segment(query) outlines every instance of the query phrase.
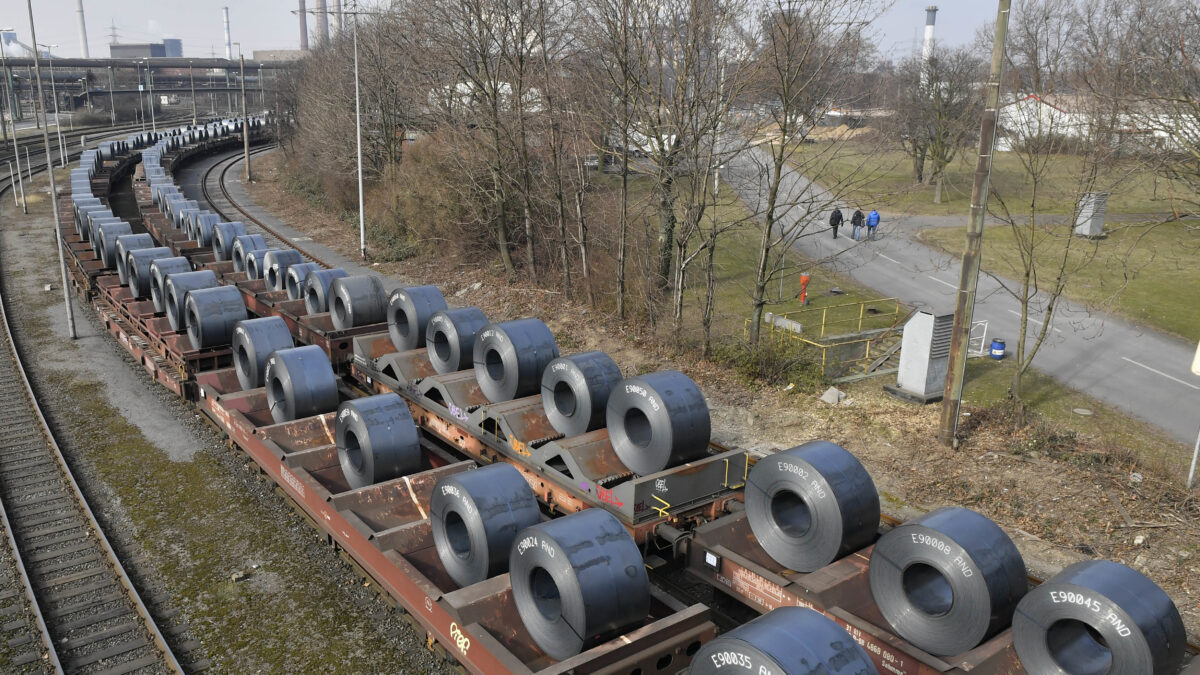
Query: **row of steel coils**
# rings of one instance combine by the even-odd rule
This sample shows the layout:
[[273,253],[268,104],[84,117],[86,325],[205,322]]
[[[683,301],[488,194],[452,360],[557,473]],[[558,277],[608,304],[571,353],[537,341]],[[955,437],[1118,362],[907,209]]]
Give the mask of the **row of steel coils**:
[[[1029,673],[1176,673],[1185,653],[1185,633],[1180,615],[1166,593],[1135,569],[1102,559],[1074,564],[1030,591],[1022,556],[1002,528],[978,513],[959,507],[940,508],[879,535],[880,501],[872,477],[852,454],[834,443],[815,441],[762,458],[750,469],[744,494],[747,520],[763,551],[784,567],[806,574],[873,544],[867,576],[875,603],[893,632],[919,649],[942,658],[965,653],[1012,625],[1015,650]],[[614,451],[631,472],[646,476],[708,454],[710,419],[705,398],[693,381],[675,370],[624,378],[615,362],[600,351],[562,357],[550,329],[537,318],[491,323],[478,307],[450,308],[435,286],[408,287],[387,294],[378,277],[321,268],[291,249],[273,250],[239,223],[220,223],[181,197],[159,166],[160,148],[142,153],[155,199],[174,224],[248,274],[305,301],[309,313],[328,311],[335,329],[387,322],[394,347],[402,351],[426,347],[430,364],[440,374],[472,369],[482,393],[494,403],[540,394],[545,414],[556,431],[569,437],[607,426]],[[447,574],[462,587],[508,572],[516,607],[530,635],[549,656],[561,660],[645,623],[650,610],[650,584],[640,549],[622,523],[606,510],[595,508],[546,520],[523,473],[505,462],[442,478],[434,487],[428,509],[438,556]],[[349,487],[356,489],[421,470],[420,433],[404,399],[393,393],[340,401],[336,376],[326,353],[317,346],[297,346],[281,317],[250,318],[240,292],[139,236],[119,233],[76,201],[77,226],[86,230],[106,266],[115,266],[136,297],[148,297],[198,349],[231,344],[238,381],[244,389],[264,387],[272,418],[282,422],[335,411],[335,437],[340,465]],[[704,644],[693,660],[692,672],[875,672],[865,652],[838,623],[812,610],[782,607]]]

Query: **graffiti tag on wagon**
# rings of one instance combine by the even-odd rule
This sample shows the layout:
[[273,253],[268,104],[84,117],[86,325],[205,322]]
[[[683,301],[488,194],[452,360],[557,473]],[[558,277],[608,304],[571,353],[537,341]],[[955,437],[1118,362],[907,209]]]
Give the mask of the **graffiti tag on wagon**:
[[456,622],[452,622],[450,625],[450,636],[452,640],[454,640],[459,651],[465,656],[470,648],[470,638],[461,631]]

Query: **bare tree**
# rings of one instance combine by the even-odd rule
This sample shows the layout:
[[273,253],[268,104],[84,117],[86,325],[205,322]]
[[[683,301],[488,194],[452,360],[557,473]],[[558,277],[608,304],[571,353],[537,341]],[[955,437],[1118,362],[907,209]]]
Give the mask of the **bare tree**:
[[940,203],[944,171],[960,150],[968,144],[974,132],[982,102],[977,88],[983,62],[968,48],[948,49],[936,46],[928,59],[912,58],[902,63],[896,74],[895,94],[890,106],[892,115],[887,125],[889,132],[899,138],[902,147],[912,161],[914,182],[935,184],[933,203]]
[[[1007,223],[1014,238],[1019,275],[1012,281],[997,277],[998,283],[1020,303],[1019,336],[1014,356],[1015,369],[1010,389],[1019,426],[1025,424],[1024,377],[1053,328],[1055,313],[1077,272],[1095,262],[1097,244],[1075,234],[1072,226],[1079,211],[1079,201],[1088,193],[1113,191],[1145,167],[1136,163],[1122,162],[1120,126],[1127,117],[1116,98],[1102,94],[1101,87],[1120,87],[1129,43],[1125,39],[1129,16],[1113,1],[1100,9],[1074,8],[1061,0],[1021,0],[1014,9],[1007,56],[1016,82],[1036,84],[1042,88],[1031,95],[1019,94],[1001,113],[1001,130],[1021,166],[1027,195],[1020,201],[994,190],[995,215]],[[1079,40],[1069,52],[1060,48],[1063,36],[1090,33],[1109,41],[1099,51]],[[1065,195],[1076,204],[1066,225],[1053,223],[1053,198]]]
[[768,296],[768,286],[787,272],[787,252],[812,224],[814,216],[836,201],[836,195],[863,175],[855,171],[836,185],[817,186],[805,183],[797,174],[815,175],[824,161],[842,146],[837,140],[818,152],[800,152],[815,127],[836,104],[854,103],[848,97],[859,60],[869,58],[869,45],[863,36],[863,27],[880,9],[874,2],[846,3],[835,0],[770,0],[760,18],[754,58],[757,64],[757,104],[769,108],[769,119],[759,132],[763,137],[749,154],[762,177],[755,189],[759,196],[749,204],[757,217],[759,245],[751,298],[750,340],[757,346]]

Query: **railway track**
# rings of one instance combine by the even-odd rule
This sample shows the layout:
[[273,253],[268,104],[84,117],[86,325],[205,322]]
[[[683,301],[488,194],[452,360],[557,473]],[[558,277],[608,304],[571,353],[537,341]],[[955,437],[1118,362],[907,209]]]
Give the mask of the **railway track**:
[[[265,223],[236,202],[227,188],[227,173],[243,156],[243,152],[237,152],[221,159],[208,168],[202,176],[200,183],[202,194],[213,212],[221,215],[224,221],[237,220],[253,224],[277,240],[287,248],[294,248],[310,260],[328,268],[339,267],[316,256],[288,237]],[[270,151],[273,147],[262,147],[250,150],[252,156]]]
[[[10,672],[126,673],[131,672],[167,673],[184,671],[163,636],[84,497],[47,424],[26,375],[11,331],[6,298],[0,289],[0,524],[7,536],[6,565],[0,565],[0,642],[9,652],[0,651],[0,669]],[[8,186],[0,186],[0,197]]]

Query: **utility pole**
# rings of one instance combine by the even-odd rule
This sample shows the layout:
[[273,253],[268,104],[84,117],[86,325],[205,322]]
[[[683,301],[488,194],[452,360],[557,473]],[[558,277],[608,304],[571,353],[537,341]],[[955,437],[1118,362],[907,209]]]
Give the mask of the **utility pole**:
[[153,83],[153,74],[150,62],[147,59],[147,78],[149,85],[149,103],[152,126],[152,132],[156,134],[156,123],[154,106]]
[[359,64],[357,30],[357,19],[358,13],[356,10],[353,15],[353,30],[354,70],[355,90],[357,162],[360,238],[360,251],[362,259],[366,260],[364,199],[362,157],[362,151],[361,114],[359,84]]
[[[63,294],[66,309],[69,335],[72,339],[76,339],[76,333],[73,309],[71,302],[68,272],[63,249],[64,243],[62,239],[61,220],[58,205],[56,183],[52,164],[48,129],[43,124],[42,133],[47,163],[47,171],[50,182],[50,206],[54,216],[56,246],[58,253],[62,276]],[[32,0],[27,0],[27,7],[30,25],[30,36],[31,42],[34,46],[34,58],[35,78],[37,82],[38,100],[42,101],[43,92],[40,76],[40,60],[37,53],[37,47],[32,5]]]
[[979,152],[973,187],[966,246],[962,258],[947,376],[944,392],[939,441],[945,445],[957,446],[956,432],[959,419],[970,331],[976,297],[981,258],[982,239],[989,195],[989,185],[998,114],[1000,89],[1003,70],[1011,0],[999,0],[989,80],[985,89],[985,108],[982,114]]
[[[13,141],[14,153],[19,153],[17,142],[17,129],[15,125],[17,118],[15,97],[13,93],[12,81],[9,72],[3,40],[0,40],[0,64],[2,64],[3,74],[5,81],[6,104],[4,107],[10,109],[10,115],[13,125]],[[0,126],[4,126],[4,137],[7,145],[7,125],[0,118]],[[0,32],[8,31],[8,29],[0,30]],[[19,169],[19,155],[18,157],[18,171]]]
[[189,62],[189,79],[191,94],[191,100],[193,117],[192,124],[196,125],[198,120],[197,116],[194,80],[194,71],[191,62]]
[[3,67],[6,84],[6,89],[11,102],[10,115],[12,123],[14,158],[16,162],[17,178],[23,213],[28,215],[28,208],[23,183],[23,176],[20,163],[20,150],[18,132],[16,125],[19,102],[16,97],[6,58],[3,40],[0,40],[0,63]]
[[[246,183],[252,182],[252,177],[249,152],[249,141],[250,129],[248,123],[248,115],[246,103],[245,77],[244,60],[244,54],[239,53],[240,66],[241,72],[241,87],[242,107],[244,152],[245,178]],[[241,52],[240,45],[239,46],[239,52]]]
[[144,131],[145,112],[144,105],[144,99],[141,94],[143,87],[141,76],[141,67],[140,62],[136,65],[137,69],[138,91],[139,108],[141,119],[140,118],[141,131]]

